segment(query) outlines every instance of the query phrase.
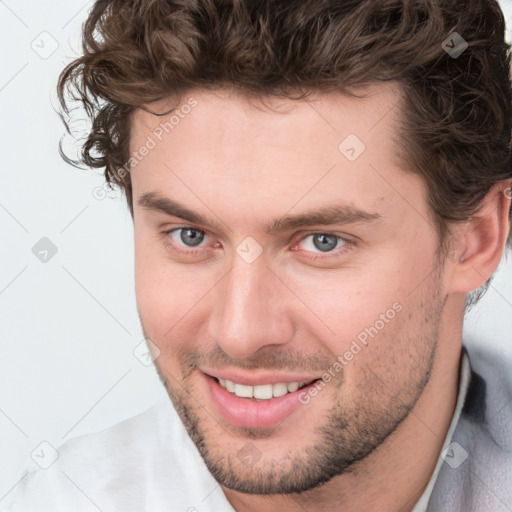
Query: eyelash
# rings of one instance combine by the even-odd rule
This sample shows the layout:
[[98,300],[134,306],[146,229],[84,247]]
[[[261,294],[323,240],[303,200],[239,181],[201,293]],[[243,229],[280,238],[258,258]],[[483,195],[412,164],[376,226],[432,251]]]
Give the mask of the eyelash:
[[[336,237],[343,245],[331,251],[324,253],[325,256],[320,253],[314,253],[316,256],[307,256],[307,258],[311,260],[326,259],[332,259],[333,255],[340,256],[357,244],[354,241],[339,235],[332,233],[320,231],[308,233],[301,237],[298,241],[293,243],[293,247],[307,238],[316,235],[324,235]],[[175,252],[180,255],[189,256],[195,256],[204,249],[204,247],[192,248],[185,250],[179,247],[173,242],[167,242],[167,245]],[[161,234],[167,238],[173,233],[188,229],[203,233],[207,236],[209,235],[203,230],[189,226],[182,226],[163,231]]]

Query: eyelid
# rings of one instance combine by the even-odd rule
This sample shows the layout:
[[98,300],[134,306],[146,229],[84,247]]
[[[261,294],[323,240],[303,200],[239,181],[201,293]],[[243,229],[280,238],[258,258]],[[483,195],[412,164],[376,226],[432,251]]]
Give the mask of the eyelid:
[[316,235],[321,235],[334,236],[347,241],[348,242],[355,242],[355,237],[344,233],[333,231],[318,229],[310,230],[301,232],[298,236],[298,239],[301,240],[307,236]]
[[[331,251],[324,252],[320,251],[318,253],[311,251],[304,251],[316,255],[316,257],[309,259],[327,258],[337,256],[349,249],[356,244],[356,241],[350,236],[343,234],[320,229],[301,233],[293,238],[291,243],[292,251],[301,242],[309,236],[322,235],[333,236],[342,241],[343,245]],[[205,237],[211,236],[208,230],[198,227],[190,225],[182,225],[162,230],[162,235],[168,236],[177,231],[189,229],[204,233]],[[209,248],[202,245],[198,246],[188,246],[180,244],[176,249],[177,251],[192,254],[202,249]],[[175,242],[171,242],[172,247],[176,247]]]
[[[321,230],[314,230],[303,232],[301,232],[293,237],[294,243],[300,241],[309,236],[323,234],[329,236],[334,236],[346,242],[356,243],[353,237],[341,233],[333,232],[326,230],[325,231],[320,229]],[[188,225],[180,225],[182,226],[177,226],[167,229],[162,229],[162,234],[168,235],[175,231],[182,230],[190,229],[194,230],[199,231],[209,236],[209,231],[205,229],[199,227]]]

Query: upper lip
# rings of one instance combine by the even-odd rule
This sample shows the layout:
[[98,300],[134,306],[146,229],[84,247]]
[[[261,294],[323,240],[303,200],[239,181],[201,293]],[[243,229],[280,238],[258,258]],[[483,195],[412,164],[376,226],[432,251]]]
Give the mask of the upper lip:
[[253,386],[271,384],[283,383],[302,382],[309,383],[319,378],[320,377],[302,374],[280,374],[276,372],[262,371],[258,371],[258,373],[249,373],[236,369],[214,370],[202,370],[205,374],[218,379],[220,378],[244,385]]

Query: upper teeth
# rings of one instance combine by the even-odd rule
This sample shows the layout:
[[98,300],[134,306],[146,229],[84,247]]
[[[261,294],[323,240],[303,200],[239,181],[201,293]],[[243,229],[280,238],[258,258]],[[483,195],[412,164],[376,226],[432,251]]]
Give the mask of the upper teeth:
[[226,379],[218,378],[220,385],[228,391],[240,397],[262,399],[269,399],[282,396],[290,392],[294,392],[305,384],[307,384],[304,382],[281,383],[252,386],[240,384]]

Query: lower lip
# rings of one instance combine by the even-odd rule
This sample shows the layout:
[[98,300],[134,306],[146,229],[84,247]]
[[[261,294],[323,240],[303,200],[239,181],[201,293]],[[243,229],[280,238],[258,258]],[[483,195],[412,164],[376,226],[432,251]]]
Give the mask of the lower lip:
[[239,397],[223,388],[214,378],[203,374],[205,376],[210,393],[213,400],[223,418],[235,426],[249,428],[271,428],[279,425],[303,405],[299,400],[300,395],[308,390],[314,383],[280,397],[259,401]]

